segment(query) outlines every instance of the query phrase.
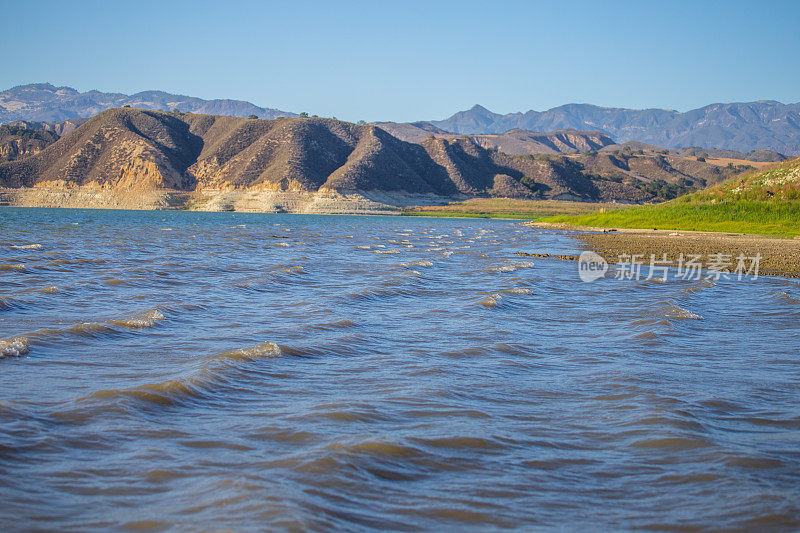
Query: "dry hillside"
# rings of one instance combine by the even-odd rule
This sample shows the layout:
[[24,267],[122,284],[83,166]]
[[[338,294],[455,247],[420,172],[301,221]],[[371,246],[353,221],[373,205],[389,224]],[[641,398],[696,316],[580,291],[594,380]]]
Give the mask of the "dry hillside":
[[[514,156],[481,144],[480,140],[470,137],[444,138],[430,137],[417,144],[400,140],[379,127],[318,118],[284,118],[267,120],[122,108],[102,112],[35,155],[0,165],[0,186],[8,188],[34,187],[63,188],[88,187],[128,191],[166,189],[180,191],[227,190],[279,191],[373,191],[452,196],[490,196],[640,202],[666,199],[708,180],[700,175],[709,165],[699,165],[697,169],[682,169],[662,160],[661,156],[613,156],[591,152],[574,156]],[[742,169],[724,167],[720,175],[729,176]]]

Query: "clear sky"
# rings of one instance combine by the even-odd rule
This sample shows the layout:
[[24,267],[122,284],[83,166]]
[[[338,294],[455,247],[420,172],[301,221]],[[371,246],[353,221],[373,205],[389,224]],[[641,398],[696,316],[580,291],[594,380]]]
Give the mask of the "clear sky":
[[261,106],[351,120],[414,120],[443,118],[478,103],[496,112],[540,110],[571,102],[634,108],[658,107],[686,110],[711,103],[771,99],[789,103],[800,102],[800,7],[799,1],[570,1],[484,1],[458,0],[343,2],[301,1],[284,2],[230,1],[2,1],[0,89],[36,81],[126,94],[153,88],[205,98],[244,99]]

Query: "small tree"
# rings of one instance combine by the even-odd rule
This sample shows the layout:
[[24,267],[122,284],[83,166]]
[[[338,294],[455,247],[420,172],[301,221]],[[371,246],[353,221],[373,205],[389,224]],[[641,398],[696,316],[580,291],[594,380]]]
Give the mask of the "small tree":
[[251,114],[246,118],[251,119],[257,119],[258,117],[258,116],[254,114]]
[[303,118],[308,118],[309,116],[307,112],[302,112],[298,115]]
[[360,125],[365,125],[366,123],[366,121],[362,120],[360,120],[356,123]]

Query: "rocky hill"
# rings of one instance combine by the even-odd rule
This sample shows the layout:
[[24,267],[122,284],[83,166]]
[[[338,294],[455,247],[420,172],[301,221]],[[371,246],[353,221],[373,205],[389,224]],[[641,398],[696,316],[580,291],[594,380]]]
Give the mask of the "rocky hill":
[[19,86],[0,92],[0,124],[19,120],[53,122],[79,118],[89,118],[106,109],[127,106],[157,110],[168,110],[177,109],[183,112],[203,113],[245,117],[255,115],[261,118],[274,118],[282,116],[296,116],[295,114],[275,109],[259,107],[249,102],[233,100],[206,100],[199,98],[172,94],[161,91],[146,91],[130,95],[118,93],[106,93],[94,90],[81,93],[70,87],[56,87],[48,83],[39,83]]
[[17,124],[9,124],[0,126],[0,163],[25,158],[33,155],[39,152],[57,140],[60,136],[52,131],[28,129],[21,125]]
[[510,155],[470,137],[446,138],[429,137],[418,143],[405,142],[374,125],[358,125],[331,119],[309,118],[254,119],[187,113],[150,111],[131,108],[118,108],[104,111],[34,155],[0,165],[0,186],[9,189],[71,191],[77,190],[129,195],[164,190],[197,194],[221,194],[225,191],[335,193],[351,191],[427,195],[445,198],[485,196],[528,198],[553,198],[634,202],[659,201],[742,171],[748,167],[649,153],[601,154],[595,151],[572,155]]
[[760,101],[745,103],[714,104],[683,113],[673,110],[654,109],[638,110],[600,107],[587,104],[569,104],[541,112],[529,111],[522,113],[496,114],[478,105],[466,111],[459,112],[444,120],[429,122],[433,126],[450,132],[466,134],[499,134],[515,129],[535,131],[551,131],[560,129],[601,130],[620,142],[634,140],[670,148],[697,146],[746,152],[762,149],[766,149],[792,155],[800,154],[800,103],[788,104],[772,101]]
[[[509,155],[574,153],[599,149],[615,143],[613,139],[601,131],[558,130],[552,132],[542,133],[516,129],[500,134],[493,134],[471,135],[477,142],[486,148],[497,149]],[[431,136],[439,138],[456,138],[461,135],[445,131],[427,122],[404,123],[380,122],[375,124],[400,139],[411,142],[420,142]]]

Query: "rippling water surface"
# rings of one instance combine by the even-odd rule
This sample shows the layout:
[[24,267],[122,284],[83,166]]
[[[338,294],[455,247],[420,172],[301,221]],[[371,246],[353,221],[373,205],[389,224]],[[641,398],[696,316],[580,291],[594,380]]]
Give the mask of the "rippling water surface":
[[800,286],[797,279],[763,278],[751,282],[578,280],[575,263],[518,256],[515,252],[573,253],[579,245],[566,234],[530,229],[508,221],[208,213],[1,209],[0,226],[0,529],[154,530],[285,529],[491,529],[509,527],[582,529],[593,523],[607,529],[800,529]]

